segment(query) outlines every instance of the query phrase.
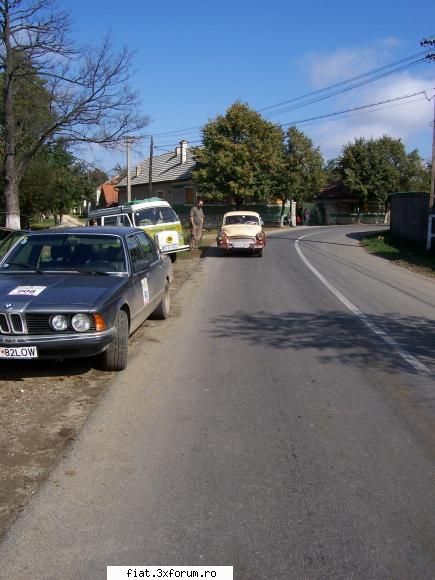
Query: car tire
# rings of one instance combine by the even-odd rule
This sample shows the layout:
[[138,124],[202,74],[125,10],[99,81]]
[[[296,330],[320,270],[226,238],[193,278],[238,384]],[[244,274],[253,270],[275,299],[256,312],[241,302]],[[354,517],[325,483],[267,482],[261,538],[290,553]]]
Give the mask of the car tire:
[[119,371],[123,370],[127,367],[128,349],[129,326],[127,313],[123,310],[120,310],[117,315],[115,326],[116,334],[110,346],[101,354],[101,365],[104,370],[111,371]]
[[259,249],[258,251],[257,249],[257,255],[258,257],[262,257],[263,255],[263,249]]
[[167,281],[165,288],[162,298],[159,304],[153,313],[153,317],[161,320],[166,319],[170,316],[170,312],[171,300],[170,295],[169,284]]
[[169,256],[171,260],[172,264],[173,263],[176,261],[177,257],[177,253],[172,253],[170,254],[169,255]]

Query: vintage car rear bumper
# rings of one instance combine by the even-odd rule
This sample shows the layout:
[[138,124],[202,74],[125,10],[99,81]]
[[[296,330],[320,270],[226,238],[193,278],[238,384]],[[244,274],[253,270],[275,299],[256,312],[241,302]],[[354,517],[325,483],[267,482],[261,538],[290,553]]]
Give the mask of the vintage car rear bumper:
[[252,238],[238,238],[234,239],[230,238],[227,238],[222,240],[217,239],[217,246],[223,249],[228,250],[256,250],[265,248],[266,240],[259,240]]
[[8,335],[4,334],[0,335],[0,347],[12,348],[15,347],[25,347],[36,346],[38,351],[38,358],[74,358],[94,356],[104,351],[110,344],[113,340],[115,335],[115,328],[100,332],[67,334],[39,335]]

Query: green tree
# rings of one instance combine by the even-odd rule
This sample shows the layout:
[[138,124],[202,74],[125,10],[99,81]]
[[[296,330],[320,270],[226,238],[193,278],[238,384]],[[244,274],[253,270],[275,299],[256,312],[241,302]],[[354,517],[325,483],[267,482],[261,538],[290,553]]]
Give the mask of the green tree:
[[244,204],[267,200],[271,198],[272,177],[280,163],[282,148],[282,132],[279,127],[265,120],[245,103],[238,101],[229,107],[225,114],[217,117],[202,128],[203,146],[194,149],[197,166],[192,173],[194,182],[202,195],[214,200],[232,200],[239,206]]
[[90,173],[69,153],[59,145],[50,147],[46,146],[32,159],[21,181],[20,190],[20,200],[23,213],[27,216],[33,216],[44,213],[52,213],[56,223],[61,223],[63,215],[73,209],[82,207],[84,200],[88,202],[93,201],[95,194],[95,185]]
[[380,138],[367,140],[363,138],[356,139],[353,143],[347,144],[343,149],[342,155],[337,159],[336,168],[337,172],[350,194],[358,196],[361,207],[384,207],[390,193],[402,191],[418,191],[424,189],[427,178],[427,169],[424,162],[416,150],[408,154],[401,140],[385,135]]
[[99,186],[108,181],[110,179],[109,178],[106,172],[95,167],[87,171],[88,177],[89,180],[95,189]]
[[281,226],[284,217],[285,205],[290,199],[301,203],[312,200],[314,195],[318,192],[325,182],[324,160],[319,148],[315,148],[311,139],[295,127],[290,127],[284,135],[283,149],[281,162],[276,171],[273,190],[276,197],[282,201]]

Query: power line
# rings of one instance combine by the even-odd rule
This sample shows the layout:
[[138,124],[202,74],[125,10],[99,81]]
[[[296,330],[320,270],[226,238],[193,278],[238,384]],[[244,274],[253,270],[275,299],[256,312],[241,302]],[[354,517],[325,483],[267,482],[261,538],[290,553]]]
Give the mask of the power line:
[[318,97],[307,100],[289,107],[283,108],[264,116],[269,118],[273,116],[277,116],[282,114],[302,107],[308,105],[316,103],[349,91],[380,79],[397,73],[403,71],[420,62],[422,62],[427,59],[425,57],[407,65],[382,74],[372,78],[335,91],[325,95],[321,95]]
[[[309,123],[312,124],[316,121],[332,120],[332,118],[348,113],[361,111],[370,108],[405,100],[416,96],[425,95],[427,89],[414,93],[400,96],[389,99],[342,110],[295,121],[292,121],[284,123],[279,123],[280,127],[286,127],[294,125],[305,124]],[[160,149],[169,151],[178,145],[178,143],[168,144],[170,143],[166,143],[159,146],[155,146],[155,149]],[[418,101],[414,100],[403,103],[400,104],[404,105],[411,104]],[[193,144],[202,142],[200,140],[196,140],[189,142]],[[382,107],[383,110],[390,107]]]
[[[259,113],[268,110],[309,97],[341,87],[355,81],[368,77],[397,65],[400,65],[406,62],[409,64],[389,72],[382,75],[379,75],[365,82],[371,82],[388,75],[415,65],[416,64],[424,60],[425,50],[403,59],[389,64],[345,80],[340,82],[297,97],[260,109],[259,108]],[[407,62],[415,58],[419,57],[418,59],[411,63]],[[358,83],[355,87],[360,86]]]
[[[409,101],[391,105],[384,107],[381,106],[377,108],[369,110],[365,110],[364,113],[372,113],[383,110],[391,108],[396,108],[402,106],[415,103],[420,102],[428,98],[418,98]],[[306,126],[310,126],[325,122],[331,122],[337,119],[331,117],[331,118],[309,121],[298,123]],[[339,116],[339,120],[343,120],[355,117],[362,114],[361,110],[347,115],[343,112],[343,116]]]
[[[258,110],[260,113],[264,111],[270,110],[271,112],[265,115],[266,118],[274,117],[307,105],[316,103],[359,87],[403,71],[426,60],[426,52],[422,51],[405,58],[348,79],[321,89],[314,91],[305,94]],[[179,135],[188,137],[190,132],[194,138],[200,132],[202,125],[194,127],[152,134],[155,137],[166,137]],[[272,109],[296,102],[303,101],[295,105],[274,111]],[[362,82],[355,83],[347,87],[344,86],[359,80]],[[386,70],[392,67],[398,67],[392,70]]]
[[370,104],[362,105],[358,107],[351,108],[340,111],[317,116],[301,120],[281,124],[281,127],[283,127],[300,124],[312,121],[317,120],[328,118],[342,114],[350,112],[358,111],[369,108],[389,103],[395,102],[420,95],[425,94],[425,90],[411,94],[405,95],[398,97]]

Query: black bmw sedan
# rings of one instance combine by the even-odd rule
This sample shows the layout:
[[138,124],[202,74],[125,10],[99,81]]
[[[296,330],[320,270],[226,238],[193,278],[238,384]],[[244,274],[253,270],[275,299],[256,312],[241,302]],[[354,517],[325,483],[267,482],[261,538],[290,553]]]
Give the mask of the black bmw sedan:
[[27,233],[0,261],[0,359],[65,358],[99,356],[102,366],[107,370],[123,370],[127,365],[128,337],[153,313],[160,318],[168,318],[170,309],[169,288],[173,277],[171,260],[167,255],[161,254],[151,238],[143,230],[121,227],[80,227],[47,230]]

